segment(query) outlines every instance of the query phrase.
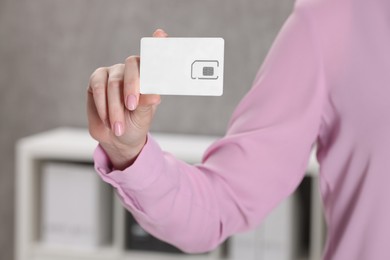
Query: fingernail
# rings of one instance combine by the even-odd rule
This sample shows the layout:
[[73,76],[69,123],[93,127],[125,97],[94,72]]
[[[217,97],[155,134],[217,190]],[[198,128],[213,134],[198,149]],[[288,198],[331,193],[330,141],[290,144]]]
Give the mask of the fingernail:
[[115,135],[119,137],[120,136],[122,136],[123,132],[123,127],[122,123],[118,122],[115,122],[114,127],[114,131]]
[[137,99],[135,95],[132,94],[128,96],[126,102],[126,107],[130,110],[132,111],[136,109],[137,103]]

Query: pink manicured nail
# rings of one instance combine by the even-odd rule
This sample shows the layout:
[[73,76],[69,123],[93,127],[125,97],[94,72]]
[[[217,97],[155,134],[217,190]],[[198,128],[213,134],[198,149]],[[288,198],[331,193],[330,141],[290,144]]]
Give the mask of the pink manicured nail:
[[115,122],[114,127],[114,131],[115,135],[119,137],[120,136],[122,136],[123,132],[123,127],[122,123],[118,122]]
[[126,105],[128,109],[132,111],[136,109],[137,103],[137,99],[135,95],[132,94],[128,96],[126,101]]

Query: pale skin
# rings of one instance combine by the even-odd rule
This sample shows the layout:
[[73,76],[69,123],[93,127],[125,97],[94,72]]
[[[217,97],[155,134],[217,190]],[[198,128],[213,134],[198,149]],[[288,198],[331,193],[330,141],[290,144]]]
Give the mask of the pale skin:
[[[91,136],[98,141],[110,159],[115,169],[122,170],[131,165],[141,151],[147,140],[147,134],[157,107],[161,100],[159,95],[141,95],[139,89],[139,72],[140,56],[129,56],[123,64],[118,64],[108,67],[102,67],[95,70],[90,77],[87,93],[88,98],[87,103],[87,108],[89,131]],[[163,30],[159,29],[153,33],[153,37],[167,37],[167,35]]]

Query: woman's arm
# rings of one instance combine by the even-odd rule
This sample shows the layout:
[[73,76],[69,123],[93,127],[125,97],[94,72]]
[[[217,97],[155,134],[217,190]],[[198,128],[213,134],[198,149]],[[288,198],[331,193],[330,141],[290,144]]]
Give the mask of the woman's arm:
[[316,140],[321,122],[322,109],[325,93],[321,58],[311,26],[311,22],[303,10],[295,10],[286,22],[273,45],[254,82],[253,87],[237,107],[232,117],[225,137],[213,144],[206,152],[200,165],[195,166],[187,164],[162,151],[150,135],[140,154],[131,166],[121,171],[111,169],[111,162],[100,145],[95,152],[95,165],[102,179],[116,188],[126,208],[131,212],[142,227],[155,236],[173,244],[187,252],[201,252],[213,249],[232,234],[255,227],[279,202],[291,194],[303,178],[312,146]]

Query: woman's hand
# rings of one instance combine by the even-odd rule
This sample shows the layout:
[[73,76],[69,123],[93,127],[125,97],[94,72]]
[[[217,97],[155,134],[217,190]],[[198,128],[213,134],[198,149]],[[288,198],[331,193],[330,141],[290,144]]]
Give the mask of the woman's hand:
[[[88,88],[88,92],[87,111],[88,115],[89,131],[92,137],[98,141],[109,157],[114,167],[121,170],[131,165],[144,146],[150,126],[158,104],[160,103],[160,95],[140,95],[139,90],[139,70],[140,60],[139,56],[131,56],[126,59],[125,64],[117,64],[110,67],[105,67],[99,68],[91,75]],[[164,31],[159,29],[154,32],[153,37],[168,37]]]

